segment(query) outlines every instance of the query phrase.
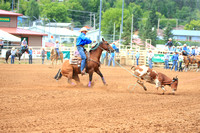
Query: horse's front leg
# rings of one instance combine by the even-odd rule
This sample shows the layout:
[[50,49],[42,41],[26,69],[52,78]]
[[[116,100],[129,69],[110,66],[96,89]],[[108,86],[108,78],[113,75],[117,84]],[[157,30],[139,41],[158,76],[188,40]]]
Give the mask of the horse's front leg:
[[93,74],[93,70],[91,71],[89,71],[89,82],[88,87],[91,87],[91,85]]
[[105,86],[106,85],[107,85],[102,73],[101,73],[99,69],[95,72],[101,77],[101,78]]
[[19,63],[20,65],[21,56],[19,54]]

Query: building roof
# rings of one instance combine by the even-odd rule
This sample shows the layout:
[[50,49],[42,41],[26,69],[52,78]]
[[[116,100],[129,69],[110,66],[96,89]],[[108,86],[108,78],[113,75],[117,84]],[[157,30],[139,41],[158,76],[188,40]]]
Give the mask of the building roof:
[[200,31],[192,30],[172,30],[173,35],[186,36],[200,36]]
[[25,35],[40,36],[49,36],[46,34],[37,32],[24,29],[18,28],[8,28],[0,27],[0,31],[1,30],[5,31],[11,34],[18,35]]
[[11,12],[12,11],[0,10],[0,15],[11,16],[23,16],[23,14]]
[[20,42],[21,40],[21,38],[17,37],[2,30],[0,30],[0,36],[2,39],[3,40],[14,42]]
[[71,23],[47,23],[46,26],[57,27],[67,27],[71,26]]
[[46,33],[53,35],[57,35],[68,36],[79,36],[80,33],[78,33],[74,31],[70,30],[66,28],[52,27],[37,26],[35,27],[31,27],[30,30],[35,31]]

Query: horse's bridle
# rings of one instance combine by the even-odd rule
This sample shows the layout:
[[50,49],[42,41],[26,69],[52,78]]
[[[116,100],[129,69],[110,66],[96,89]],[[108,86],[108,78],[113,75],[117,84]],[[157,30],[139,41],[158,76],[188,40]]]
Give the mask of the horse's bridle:
[[[88,59],[96,63],[100,66],[101,63],[98,62],[90,58]],[[113,51],[109,48],[109,44],[107,44],[107,46],[108,51]],[[100,46],[100,43],[99,46],[97,48],[99,47],[101,49],[104,51],[104,50],[107,51],[107,50],[106,50]]]

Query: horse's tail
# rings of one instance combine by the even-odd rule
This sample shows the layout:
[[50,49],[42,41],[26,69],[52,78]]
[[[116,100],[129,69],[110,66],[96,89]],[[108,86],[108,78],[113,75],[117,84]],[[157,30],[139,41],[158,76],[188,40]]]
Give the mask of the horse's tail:
[[60,68],[58,71],[58,72],[54,78],[57,80],[58,80],[62,77],[61,70]]

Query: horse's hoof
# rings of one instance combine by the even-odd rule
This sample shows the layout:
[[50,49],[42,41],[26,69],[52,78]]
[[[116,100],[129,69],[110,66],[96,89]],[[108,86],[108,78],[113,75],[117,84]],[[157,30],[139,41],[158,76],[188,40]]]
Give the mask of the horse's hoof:
[[161,94],[164,95],[164,92]]

